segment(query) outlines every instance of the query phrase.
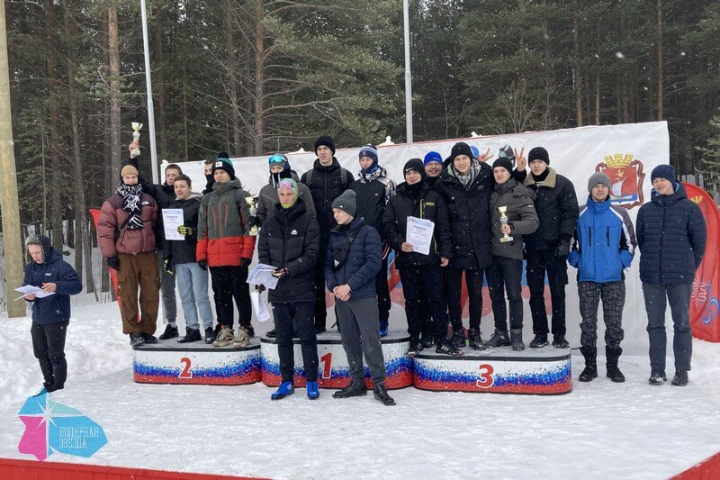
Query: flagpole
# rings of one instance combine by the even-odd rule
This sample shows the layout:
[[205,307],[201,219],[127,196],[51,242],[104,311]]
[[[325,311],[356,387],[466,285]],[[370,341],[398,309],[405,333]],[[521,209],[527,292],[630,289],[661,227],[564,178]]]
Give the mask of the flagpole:
[[413,143],[413,130],[412,107],[411,65],[410,46],[409,4],[409,0],[403,0],[404,18],[404,32],[405,54],[405,83],[406,117],[406,129],[407,143]]
[[146,0],[141,0],[141,8],[144,52],[146,84],[148,121],[149,127],[149,135],[153,183],[159,184],[159,177],[157,157],[155,129],[154,110],[152,92],[149,46],[146,7]]

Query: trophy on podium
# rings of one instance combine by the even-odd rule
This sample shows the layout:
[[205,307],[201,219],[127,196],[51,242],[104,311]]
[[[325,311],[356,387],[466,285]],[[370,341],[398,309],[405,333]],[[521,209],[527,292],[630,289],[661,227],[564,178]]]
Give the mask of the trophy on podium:
[[[501,206],[497,208],[500,213],[500,221],[503,226],[509,224],[509,219],[506,214],[508,206]],[[512,236],[506,234],[502,234],[504,235],[500,238],[500,242],[508,242],[513,240]]]
[[249,229],[248,236],[259,236],[259,220],[257,216],[257,211],[258,197],[244,197],[249,207],[250,211],[250,218],[248,224]]

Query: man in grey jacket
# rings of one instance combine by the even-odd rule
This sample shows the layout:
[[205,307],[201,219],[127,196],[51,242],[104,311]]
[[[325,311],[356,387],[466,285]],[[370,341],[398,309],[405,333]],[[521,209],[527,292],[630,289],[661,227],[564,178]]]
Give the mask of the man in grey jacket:
[[[486,345],[492,347],[512,345],[513,350],[519,351],[525,348],[522,338],[523,318],[523,307],[521,293],[521,284],[523,260],[523,236],[531,234],[537,229],[539,223],[534,203],[535,194],[525,186],[518,183],[512,176],[513,166],[508,158],[500,158],[493,164],[493,174],[496,182],[490,200],[490,208],[493,236],[492,242],[493,264],[486,271],[495,320],[495,332]],[[510,339],[507,333],[507,308],[504,291],[507,292],[510,310]]]

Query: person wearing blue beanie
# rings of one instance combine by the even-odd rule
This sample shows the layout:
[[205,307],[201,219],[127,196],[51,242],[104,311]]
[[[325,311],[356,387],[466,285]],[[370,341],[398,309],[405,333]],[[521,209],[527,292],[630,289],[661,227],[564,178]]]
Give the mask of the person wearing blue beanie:
[[427,177],[426,180],[430,187],[434,188],[435,183],[440,177],[442,173],[442,168],[443,158],[437,151],[430,151],[425,155],[423,163]]

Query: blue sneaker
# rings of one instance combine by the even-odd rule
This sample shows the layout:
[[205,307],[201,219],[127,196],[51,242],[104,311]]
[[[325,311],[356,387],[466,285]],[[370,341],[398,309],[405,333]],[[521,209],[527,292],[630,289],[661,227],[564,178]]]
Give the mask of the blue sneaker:
[[389,326],[387,322],[381,322],[380,325],[379,333],[380,337],[386,337],[388,334],[388,330]]
[[292,382],[288,381],[283,381],[279,387],[277,391],[271,394],[271,400],[278,400],[290,395],[294,394],[294,387]]
[[308,381],[306,386],[308,398],[312,400],[319,398],[319,391],[318,382],[316,381]]

